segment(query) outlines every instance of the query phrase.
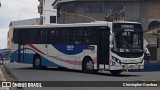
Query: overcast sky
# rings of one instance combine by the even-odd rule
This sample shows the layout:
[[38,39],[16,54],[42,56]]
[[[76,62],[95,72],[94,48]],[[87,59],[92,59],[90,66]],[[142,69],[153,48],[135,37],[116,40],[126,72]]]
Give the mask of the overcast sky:
[[26,19],[39,18],[39,14],[37,8],[37,7],[39,4],[38,0],[0,0],[2,5],[0,8],[0,48],[6,48],[7,46],[7,33],[9,29],[9,23],[12,21],[22,20]]

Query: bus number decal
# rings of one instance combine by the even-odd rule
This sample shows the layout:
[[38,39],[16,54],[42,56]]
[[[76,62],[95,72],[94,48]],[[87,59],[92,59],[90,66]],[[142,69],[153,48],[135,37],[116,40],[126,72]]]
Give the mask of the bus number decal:
[[74,45],[67,45],[66,48],[67,46],[67,50],[74,50]]

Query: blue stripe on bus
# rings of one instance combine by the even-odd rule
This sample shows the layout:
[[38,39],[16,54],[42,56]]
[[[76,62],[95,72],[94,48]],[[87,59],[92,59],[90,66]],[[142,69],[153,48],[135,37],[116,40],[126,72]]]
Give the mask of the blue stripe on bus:
[[[50,61],[41,55],[40,55],[42,63],[42,66],[46,66],[59,67],[63,67]],[[26,53],[24,55],[25,61],[23,63],[33,64],[33,58],[34,54],[30,54]],[[11,59],[17,62],[18,62],[18,50],[12,53],[11,54]],[[35,52],[35,51],[29,48],[24,48],[26,49],[21,49],[21,51],[24,50],[31,50]],[[22,56],[21,59],[22,61]]]
[[83,52],[83,50],[87,48],[89,45],[53,45],[53,47],[59,51],[64,54],[71,55],[75,55]]

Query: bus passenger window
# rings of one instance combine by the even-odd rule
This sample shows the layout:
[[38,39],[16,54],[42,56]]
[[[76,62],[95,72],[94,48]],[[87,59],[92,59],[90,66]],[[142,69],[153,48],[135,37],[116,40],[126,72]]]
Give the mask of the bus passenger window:
[[84,39],[85,43],[84,41],[85,44],[89,44],[89,40],[90,41],[88,37],[85,37]]
[[75,43],[76,44],[80,44],[80,41],[76,40]]

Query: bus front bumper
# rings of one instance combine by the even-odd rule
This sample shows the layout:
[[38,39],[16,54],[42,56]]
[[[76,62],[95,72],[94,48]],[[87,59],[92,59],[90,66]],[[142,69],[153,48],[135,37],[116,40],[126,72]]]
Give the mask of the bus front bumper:
[[122,69],[124,70],[128,69],[126,70],[135,69],[144,69],[144,65],[140,64],[124,64],[123,66],[122,64]]
[[133,70],[144,69],[144,64],[138,63],[140,64],[120,64],[122,65],[118,64],[120,65],[110,66],[109,70]]

